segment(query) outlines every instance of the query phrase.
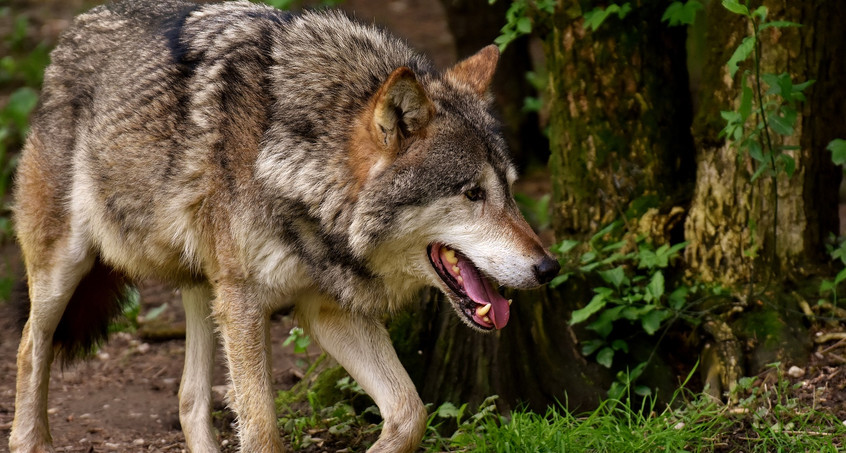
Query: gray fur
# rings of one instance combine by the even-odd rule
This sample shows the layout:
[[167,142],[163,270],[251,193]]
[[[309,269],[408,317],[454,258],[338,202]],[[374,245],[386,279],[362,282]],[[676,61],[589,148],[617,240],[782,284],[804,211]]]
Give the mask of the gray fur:
[[[518,288],[546,282],[558,268],[518,212],[510,188],[516,175],[485,92],[499,54],[491,47],[443,72],[400,40],[375,27],[357,24],[338,12],[311,12],[295,15],[245,1],[198,5],[178,0],[136,0],[103,5],[77,17],[54,50],[19,170],[15,217],[30,283],[31,312],[19,352],[19,370],[32,370],[33,377],[19,376],[18,407],[10,443],[13,451],[50,451],[46,418],[46,382],[41,371],[53,357],[45,345],[58,324],[72,333],[92,326],[66,326],[67,319],[86,319],[62,314],[78,284],[97,263],[134,278],[157,278],[182,288],[190,311],[186,369],[180,392],[180,415],[191,450],[214,451],[207,401],[214,322],[222,338],[234,387],[243,451],[281,451],[272,411],[263,333],[270,310],[291,303],[322,346],[344,365],[375,399],[386,419],[384,432],[372,451],[412,451],[422,435],[426,412],[391,347],[380,317],[403,306],[423,285],[436,285],[448,294],[460,317],[472,327],[476,302],[449,289],[427,250],[453,247],[490,279]],[[477,200],[467,194],[473,188],[488,197]]]

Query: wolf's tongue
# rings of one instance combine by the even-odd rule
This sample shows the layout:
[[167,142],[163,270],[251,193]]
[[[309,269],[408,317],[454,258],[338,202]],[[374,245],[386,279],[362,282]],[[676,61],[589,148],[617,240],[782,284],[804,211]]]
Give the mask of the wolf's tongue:
[[471,299],[480,304],[491,304],[491,309],[488,315],[496,329],[502,329],[507,323],[510,316],[510,308],[508,303],[492,286],[488,279],[481,275],[478,269],[468,260],[460,258],[457,265],[460,269],[460,274],[463,279],[464,288]]

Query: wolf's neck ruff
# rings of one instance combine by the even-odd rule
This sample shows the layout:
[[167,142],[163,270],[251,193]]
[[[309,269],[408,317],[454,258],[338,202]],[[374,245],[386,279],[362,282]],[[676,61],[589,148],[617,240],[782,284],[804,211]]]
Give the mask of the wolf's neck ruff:
[[442,244],[435,243],[430,246],[430,259],[438,274],[455,294],[465,300],[464,314],[474,322],[483,328],[490,329],[501,329],[506,325],[510,317],[510,305],[511,301],[506,299],[496,291],[491,283],[468,258],[461,253]]

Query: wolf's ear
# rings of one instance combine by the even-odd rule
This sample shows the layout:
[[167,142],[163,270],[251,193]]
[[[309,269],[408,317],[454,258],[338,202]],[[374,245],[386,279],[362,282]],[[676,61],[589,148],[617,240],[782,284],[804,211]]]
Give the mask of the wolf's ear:
[[403,66],[393,71],[380,88],[375,96],[375,104],[371,127],[371,132],[375,140],[386,150],[395,152],[400,138],[409,136],[420,132],[428,123],[434,113],[434,106],[413,72],[410,68]]
[[458,63],[445,72],[445,76],[460,84],[467,85],[474,91],[481,95],[486,93],[491,83],[500,54],[498,47],[492,44],[485,47],[472,56]]

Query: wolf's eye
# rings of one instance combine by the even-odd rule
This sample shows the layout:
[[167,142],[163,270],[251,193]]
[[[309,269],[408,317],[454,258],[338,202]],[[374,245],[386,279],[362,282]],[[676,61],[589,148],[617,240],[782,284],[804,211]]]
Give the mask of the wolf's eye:
[[479,201],[485,199],[485,191],[479,187],[475,187],[463,193],[467,198],[472,201]]

